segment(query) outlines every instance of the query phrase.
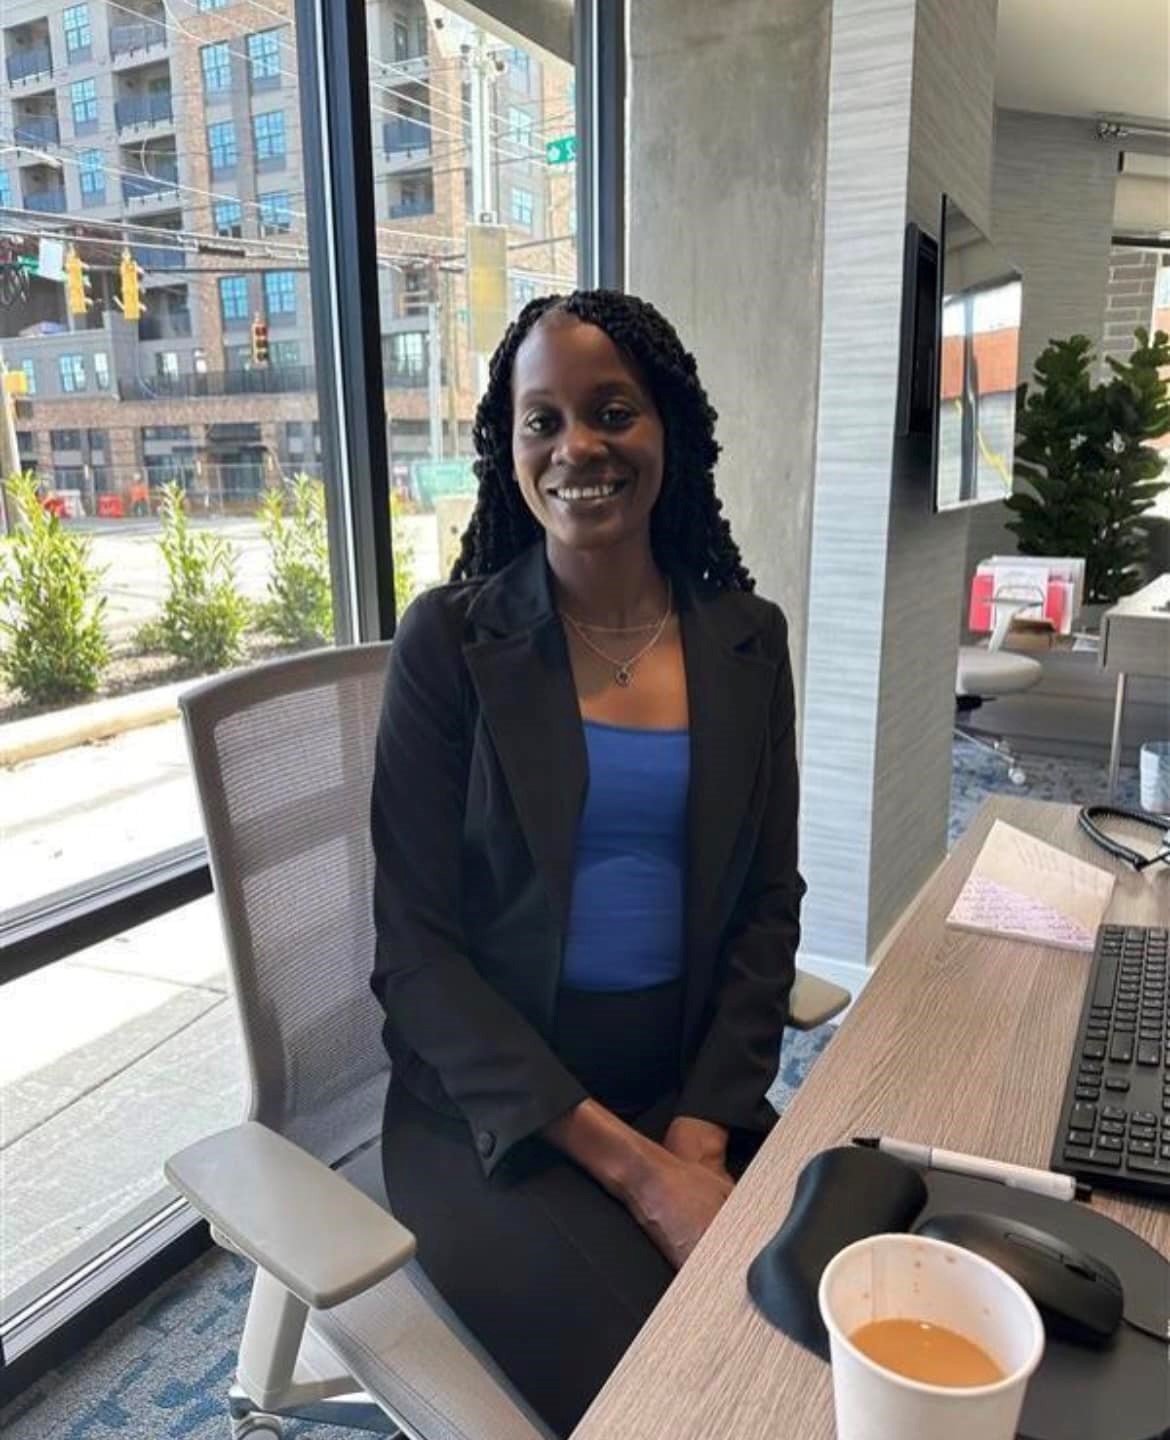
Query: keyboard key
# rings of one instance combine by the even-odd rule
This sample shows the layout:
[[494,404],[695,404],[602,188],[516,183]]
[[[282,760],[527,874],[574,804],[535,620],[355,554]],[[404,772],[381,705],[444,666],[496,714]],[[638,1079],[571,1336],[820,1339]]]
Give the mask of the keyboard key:
[[1123,1141],[1121,1137],[1113,1135],[1103,1135],[1098,1137],[1096,1144],[1099,1149],[1113,1151],[1123,1149]]
[[[1118,1106],[1106,1104],[1102,1108],[1100,1113],[1103,1119],[1116,1121],[1118,1120],[1123,1121],[1127,1119],[1128,1113],[1126,1109]],[[1109,1082],[1107,1080],[1106,1085],[1108,1089]]]
[[1091,1003],[1100,1006],[1108,1005],[1112,1000],[1118,972],[1118,957],[1116,951],[1111,949],[1111,953],[1103,954],[1098,969]]
[[1141,1066],[1158,1066],[1161,1062],[1161,1048],[1158,1043],[1147,1040],[1140,1040],[1137,1049],[1137,1063]]
[[1106,1048],[1105,1043],[1099,1040],[1087,1040],[1082,1047],[1082,1058],[1092,1060],[1099,1060],[1103,1059],[1106,1053]]
[[1157,1132],[1155,1127],[1144,1125],[1135,1124],[1130,1127],[1130,1134],[1132,1138],[1144,1141],[1153,1141],[1156,1137]]
[[1158,1117],[1154,1112],[1144,1111],[1134,1111],[1131,1117],[1133,1124],[1145,1126],[1156,1126],[1158,1122]]
[[1075,1088],[1074,1095],[1078,1101],[1093,1101],[1097,1099],[1100,1093],[1099,1085],[1095,1086],[1080,1085]]
[[1104,1067],[1103,1062],[1090,1060],[1081,1062],[1080,1071],[1081,1075],[1094,1075],[1099,1076],[1103,1073]]
[[1124,1121],[1114,1120],[1101,1120],[1099,1127],[1099,1133],[1113,1135],[1124,1135],[1126,1130],[1126,1126]]
[[1109,1032],[1106,1024],[1088,1026],[1085,1033],[1087,1039],[1098,1040],[1107,1040]]
[[[1090,1163],[1118,1170],[1121,1166],[1122,1154],[1107,1150],[1095,1149],[1090,1154]],[[1137,1158],[1145,1164],[1151,1163],[1142,1157]]]
[[1086,1103],[1076,1103],[1072,1109],[1069,1125],[1072,1130],[1085,1131],[1092,1131],[1096,1123],[1097,1117],[1097,1110],[1095,1105]]
[[1127,1154],[1131,1157],[1135,1156],[1151,1157],[1155,1155],[1155,1147],[1152,1142],[1145,1140],[1130,1140],[1127,1149]]
[[1130,1089],[1130,1082],[1128,1079],[1119,1077],[1108,1077],[1105,1081],[1105,1089],[1113,1092],[1124,1093]]
[[1110,1060],[1117,1063],[1128,1064],[1133,1060],[1134,1046],[1132,1035],[1119,1033],[1114,1035],[1109,1052]]
[[1127,1164],[1129,1170],[1144,1174],[1151,1174],[1165,1177],[1170,1180],[1170,1160],[1159,1159],[1137,1155],[1129,1158]]

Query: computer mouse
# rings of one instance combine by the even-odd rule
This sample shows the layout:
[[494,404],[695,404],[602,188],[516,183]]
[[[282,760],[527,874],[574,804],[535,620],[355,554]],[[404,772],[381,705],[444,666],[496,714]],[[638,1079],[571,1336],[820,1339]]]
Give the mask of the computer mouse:
[[1033,1299],[1050,1333],[1081,1344],[1102,1345],[1116,1332],[1123,1314],[1124,1294],[1120,1279],[1109,1265],[1051,1234],[1009,1218],[987,1213],[970,1212],[933,1215],[914,1228],[917,1234],[958,1245],[988,1259],[1014,1278]]

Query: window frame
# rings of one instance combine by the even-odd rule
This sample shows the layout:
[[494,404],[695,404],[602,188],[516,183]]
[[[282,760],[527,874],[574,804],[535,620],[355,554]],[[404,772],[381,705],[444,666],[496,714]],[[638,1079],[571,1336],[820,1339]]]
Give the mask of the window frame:
[[[225,326],[230,326],[235,323],[246,322],[251,318],[251,308],[246,274],[232,274],[219,277],[217,286],[219,302],[221,323]],[[230,311],[227,301],[230,286],[231,295],[238,298],[233,301]],[[239,296],[242,296],[243,308],[238,313],[235,307]]]
[[[105,153],[98,147],[91,147],[77,153],[77,167],[80,191],[83,205],[88,197],[91,204],[103,203],[106,195]],[[96,162],[88,163],[92,157],[96,157]]]
[[259,232],[263,236],[267,236],[291,233],[293,227],[291,195],[288,190],[258,192],[256,198]]
[[[223,199],[213,202],[212,217],[213,228],[217,236],[227,238],[241,238],[243,234],[243,213],[242,202],[237,199]],[[221,212],[230,210],[234,211],[234,219],[226,226]]]
[[[288,130],[285,113],[281,107],[271,110],[256,113],[251,116],[251,126],[253,149],[257,164],[281,162],[286,162],[288,153]],[[280,147],[279,152],[271,148],[274,138],[279,133]]]
[[[202,87],[204,95],[217,95],[230,94],[232,89],[231,62],[232,58],[230,44],[225,41],[214,41],[200,47],[200,70]],[[209,83],[215,76],[215,84]]]
[[[239,163],[239,142],[234,119],[209,122],[206,128],[206,135],[209,169],[213,176],[230,174]],[[217,139],[213,139],[213,132],[231,133],[230,146],[221,144]],[[225,158],[222,164],[216,165],[216,150],[222,151],[225,156],[230,153],[230,159]]]
[[[92,24],[88,0],[65,7],[62,13],[62,21],[66,54],[70,61],[82,58],[84,52],[89,51],[92,47]],[[71,34],[85,37],[80,39],[77,44],[71,44]]]
[[65,395],[83,394],[88,392],[88,370],[85,364],[85,356],[83,352],[65,352],[58,355],[58,376],[61,393]]
[[[97,86],[95,77],[84,77],[69,83],[70,109],[74,130],[79,132],[79,127],[96,127],[99,120]],[[85,112],[79,116],[79,102],[77,96],[79,91],[85,91],[84,97],[80,102],[80,108]]]
[[[254,86],[258,84],[264,85],[279,84],[282,78],[282,68],[280,58],[282,25],[253,32],[247,35],[246,44],[250,83]],[[263,42],[262,45],[253,42]]]
[[[296,46],[300,96],[316,100],[301,107],[308,238],[314,265],[310,299],[319,376],[319,455],[338,483],[328,487],[329,535],[338,644],[391,638],[395,627],[392,538],[374,519],[389,508],[389,485],[379,316],[346,277],[374,271],[377,210],[373,173],[364,8],[316,0],[295,0],[296,33],[307,42]],[[211,1245],[207,1226],[179,1199],[160,1209],[156,1199],[120,1224],[117,1245],[84,1247],[73,1273],[35,1301],[15,1306],[0,1323],[0,1403],[4,1403],[94,1336]],[[5,915],[0,927],[0,986],[207,895],[212,887],[205,846],[198,840],[52,894]],[[577,73],[579,284],[621,286],[624,87],[624,0],[576,0],[574,39]],[[197,0],[200,12],[223,9],[228,0]],[[306,452],[318,454],[316,438]]]
[[[277,316],[282,320],[295,319],[297,312],[297,298],[296,277],[294,271],[267,269],[263,271],[263,287],[265,314],[269,320]],[[280,302],[274,305],[274,299]]]

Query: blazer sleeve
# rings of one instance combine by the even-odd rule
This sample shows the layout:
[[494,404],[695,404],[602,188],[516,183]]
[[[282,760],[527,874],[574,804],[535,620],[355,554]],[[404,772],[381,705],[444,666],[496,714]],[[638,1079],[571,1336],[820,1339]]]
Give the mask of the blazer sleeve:
[[798,779],[795,739],[795,710],[786,621],[777,607],[768,652],[780,657],[770,716],[770,767],[764,812],[753,858],[722,950],[712,1018],[682,1088],[676,1113],[706,1119],[732,1130],[767,1131],[777,1118],[766,1097],[777,1073],[780,1046],[795,974],[795,958],[800,936],[799,907],[806,887],[798,871]]
[[485,1172],[489,1174],[515,1145],[585,1099],[587,1094],[526,1019],[483,979],[471,960],[462,922],[461,883],[463,825],[472,734],[465,696],[461,642],[448,612],[450,597],[441,593],[422,597],[407,611],[392,648],[378,736],[371,811],[375,870],[374,908],[377,942],[372,987],[386,1013],[393,1038],[435,1070],[447,1094],[467,1120]]

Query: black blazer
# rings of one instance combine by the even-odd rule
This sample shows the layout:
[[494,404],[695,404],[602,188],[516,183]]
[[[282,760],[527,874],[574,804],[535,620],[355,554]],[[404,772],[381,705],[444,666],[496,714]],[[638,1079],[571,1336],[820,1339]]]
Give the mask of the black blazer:
[[[403,618],[392,652],[380,724],[372,804],[377,950],[372,986],[387,1015],[383,1033],[398,1079],[427,1104],[466,1118],[488,1174],[511,1149],[587,1096],[550,1048],[571,895],[577,829],[587,782],[587,752],[563,629],[554,607],[542,544],[488,580],[448,585],[422,594]],[[676,574],[692,736],[680,1112],[750,1131],[766,1131],[775,1117],[764,1096],[774,1078],[794,969],[803,883],[797,871],[797,791],[793,694],[784,619],[778,607],[746,593],[712,591]]]

